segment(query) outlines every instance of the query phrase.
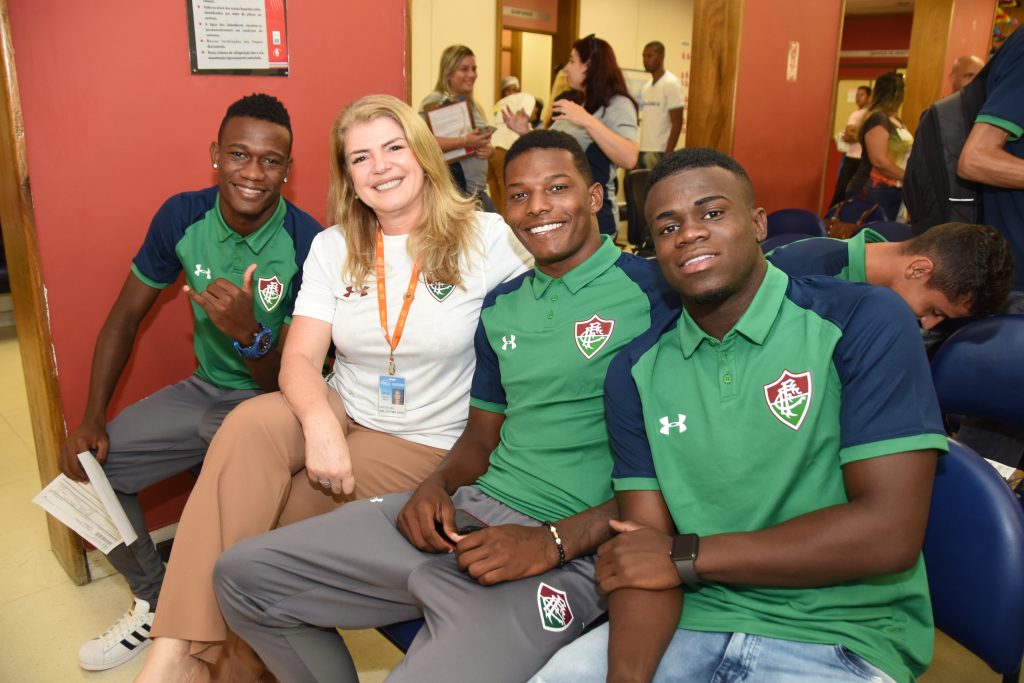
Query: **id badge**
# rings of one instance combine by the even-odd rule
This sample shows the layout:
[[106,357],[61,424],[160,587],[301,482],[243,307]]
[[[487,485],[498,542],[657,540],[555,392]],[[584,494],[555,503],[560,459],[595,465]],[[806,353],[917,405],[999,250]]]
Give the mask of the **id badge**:
[[382,417],[393,417],[404,418],[406,414],[406,382],[404,378],[396,375],[380,375],[379,379],[378,396],[378,414]]

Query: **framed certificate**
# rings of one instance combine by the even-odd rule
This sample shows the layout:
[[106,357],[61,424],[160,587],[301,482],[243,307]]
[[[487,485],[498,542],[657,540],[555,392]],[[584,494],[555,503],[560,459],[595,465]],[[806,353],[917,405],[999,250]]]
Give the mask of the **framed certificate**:
[[[468,99],[447,104],[428,105],[424,106],[424,114],[428,125],[432,133],[438,137],[450,137],[457,138],[471,132],[474,126],[471,105]],[[458,148],[442,153],[445,161],[451,163],[468,157],[473,154],[473,148]]]

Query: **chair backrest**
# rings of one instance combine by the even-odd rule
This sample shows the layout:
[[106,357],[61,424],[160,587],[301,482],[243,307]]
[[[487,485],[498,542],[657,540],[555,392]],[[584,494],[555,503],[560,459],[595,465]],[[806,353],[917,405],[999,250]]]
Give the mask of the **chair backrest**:
[[955,332],[943,343],[931,361],[932,376],[942,412],[986,417],[1012,424],[1024,426],[1024,321],[1024,315],[1000,315],[971,322]]
[[899,242],[908,240],[914,235],[911,226],[905,223],[892,221],[876,221],[863,226],[878,232],[890,242]]
[[808,239],[810,235],[797,233],[783,233],[766,238],[760,245],[762,252],[766,254],[778,247],[797,241]]
[[936,626],[1000,673],[1007,674],[1019,670],[1024,651],[1024,513],[1015,496],[990,465],[966,446],[950,439],[950,451],[939,460],[933,491],[930,514],[923,550]]
[[630,243],[638,246],[643,245],[650,235],[645,218],[645,190],[647,178],[650,173],[650,169],[636,169],[626,173],[624,193],[626,201],[627,219],[627,238]]
[[418,632],[425,623],[423,619],[416,619],[392,624],[375,629],[396,647],[403,652],[407,652]]
[[812,211],[798,209],[782,209],[773,212],[767,216],[767,237],[785,234],[801,234],[809,236],[826,236],[826,226],[820,217]]
[[[874,203],[868,200],[858,199],[851,199],[845,201],[830,208],[826,215],[826,219],[833,217],[838,208],[839,219],[846,222],[855,223],[863,216],[864,218],[863,224],[879,221],[888,221],[889,218],[881,207]],[[874,210],[864,216],[865,212],[872,208],[874,206]]]

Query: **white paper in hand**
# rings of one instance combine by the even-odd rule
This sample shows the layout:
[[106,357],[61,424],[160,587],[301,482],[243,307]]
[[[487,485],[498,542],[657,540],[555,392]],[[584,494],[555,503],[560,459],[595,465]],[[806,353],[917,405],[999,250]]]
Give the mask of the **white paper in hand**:
[[101,467],[89,451],[78,455],[90,479],[87,483],[77,482],[61,474],[34,497],[32,501],[78,534],[105,554],[122,542],[130,544],[136,540],[137,536],[115,495]]

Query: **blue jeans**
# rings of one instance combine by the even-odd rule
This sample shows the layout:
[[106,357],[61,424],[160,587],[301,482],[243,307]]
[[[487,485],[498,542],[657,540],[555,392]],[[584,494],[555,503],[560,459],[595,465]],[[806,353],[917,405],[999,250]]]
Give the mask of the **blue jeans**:
[[[780,683],[862,682],[893,683],[893,679],[863,659],[841,646],[803,643],[741,633],[716,633],[678,629],[662,658],[653,683],[726,683],[742,681]],[[608,628],[605,624],[582,636],[556,653],[530,683],[569,683],[602,682],[606,680]]]

